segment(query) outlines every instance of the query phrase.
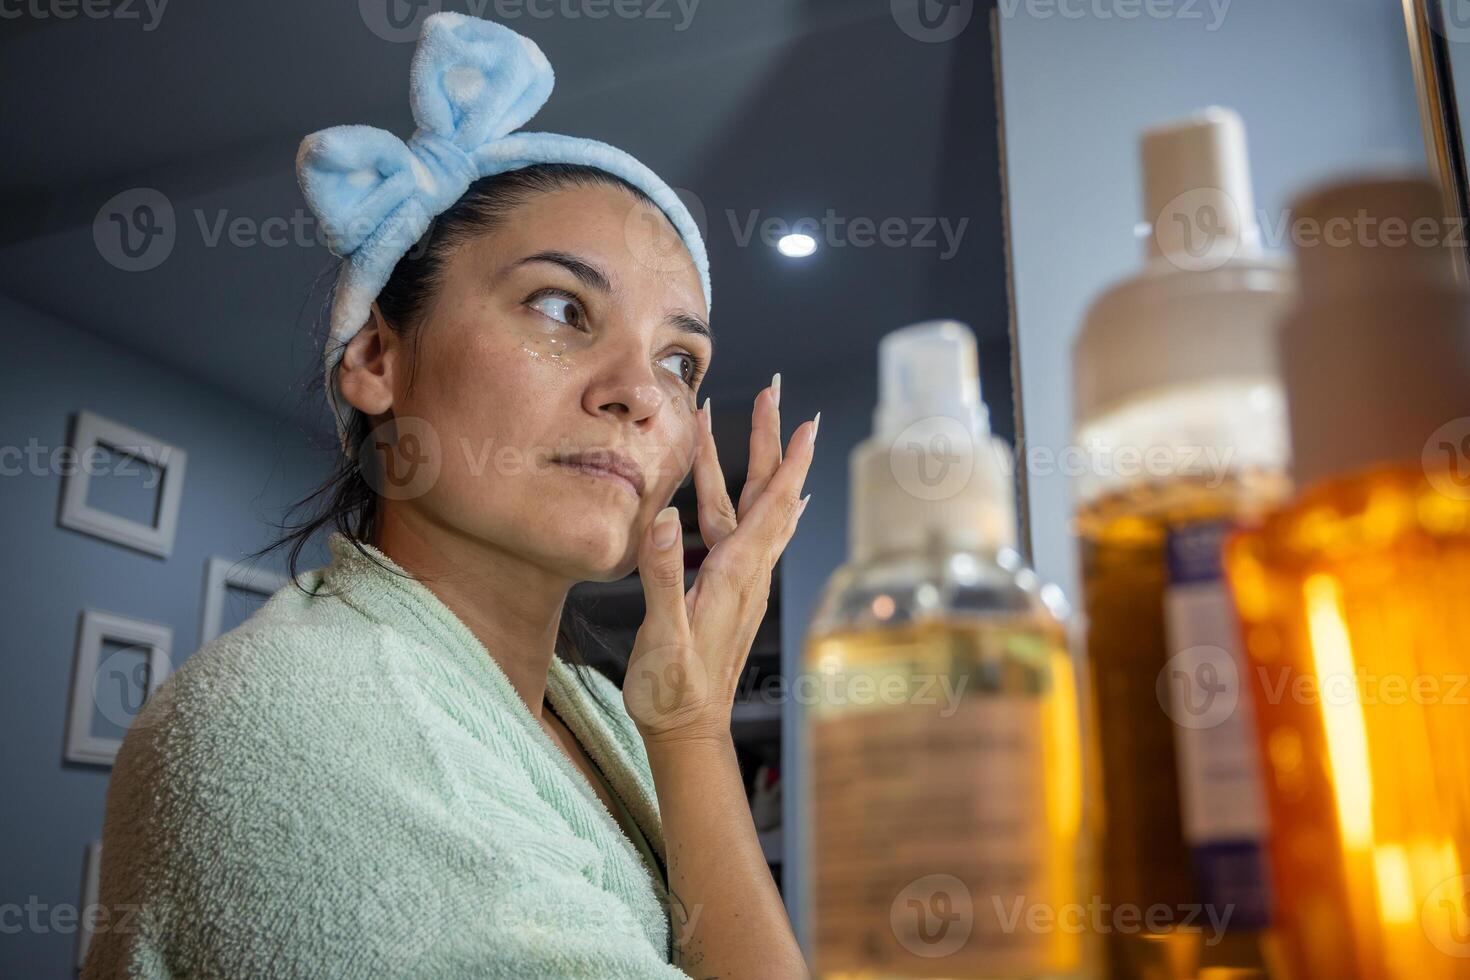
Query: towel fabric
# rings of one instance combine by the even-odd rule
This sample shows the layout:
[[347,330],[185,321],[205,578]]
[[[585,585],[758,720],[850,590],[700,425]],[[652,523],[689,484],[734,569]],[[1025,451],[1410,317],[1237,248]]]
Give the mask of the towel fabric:
[[[300,576],[306,590],[341,593],[308,597],[288,584],[240,626],[202,648],[155,692],[123,741],[108,792],[100,898],[109,913],[94,935],[83,976],[87,979],[184,977],[665,978],[685,976],[669,963],[670,929],[661,883],[589,783],[536,720],[489,652],[423,583],[381,568],[339,533],[331,535],[331,564]],[[614,684],[588,670],[612,716],[593,703],[568,663],[554,658],[546,694],[662,862],[664,842],[647,756]],[[384,554],[365,544],[372,557],[401,572]]]

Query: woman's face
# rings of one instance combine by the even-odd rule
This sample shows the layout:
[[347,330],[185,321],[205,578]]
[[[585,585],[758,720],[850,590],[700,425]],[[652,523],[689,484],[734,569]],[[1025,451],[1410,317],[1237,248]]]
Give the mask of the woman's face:
[[[453,252],[416,338],[396,360],[392,380],[394,418],[420,419],[437,436],[442,463],[438,477],[424,493],[391,505],[412,507],[418,519],[493,545],[576,580],[612,580],[633,571],[640,532],[668,502],[689,471],[698,421],[696,391],[712,357],[700,279],[682,241],[659,210],[617,187],[577,186],[532,196],[496,230],[465,242]],[[606,472],[616,455],[631,467],[631,483]]]

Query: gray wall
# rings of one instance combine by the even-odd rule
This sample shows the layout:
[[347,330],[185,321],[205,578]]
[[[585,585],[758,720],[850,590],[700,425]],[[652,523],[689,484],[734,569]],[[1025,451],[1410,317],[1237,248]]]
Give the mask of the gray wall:
[[[84,408],[181,446],[189,456],[173,556],[164,560],[58,526],[61,478],[49,465],[33,469],[8,453],[0,490],[7,545],[0,553],[0,582],[5,583],[6,673],[0,720],[0,784],[7,788],[0,812],[0,976],[61,978],[74,975],[75,917],[51,920],[52,910],[81,904],[84,853],[88,842],[100,837],[109,769],[62,761],[79,611],[94,608],[166,624],[173,629],[175,667],[197,647],[205,564],[210,555],[237,559],[265,544],[284,507],[314,487],[325,474],[325,459],[305,449],[306,439],[293,428],[122,348],[0,296],[0,349],[5,350],[6,378],[0,389],[0,447],[64,447],[73,413]],[[307,569],[319,563],[319,551],[302,556]],[[28,904],[40,910],[36,930]]]
[[[1017,400],[1025,442],[1057,451],[1066,445],[1070,431],[1069,348],[1088,303],[1106,285],[1140,267],[1142,249],[1133,232],[1142,217],[1136,151],[1137,131],[1215,103],[1239,110],[1248,129],[1258,208],[1278,219],[1295,191],[1327,175],[1362,166],[1424,165],[1424,150],[1400,6],[1378,0],[1297,0],[1269,2],[1214,0],[1224,19],[1211,13],[1211,4],[1160,3],[1153,8],[1199,13],[1200,19],[1065,18],[1057,4],[1004,0],[1000,31],[1020,384]],[[1043,576],[1075,595],[1074,550],[1068,527],[1069,493],[1065,478],[1031,472],[1028,487],[1034,563]],[[1128,3],[1063,3],[1069,10],[1127,9]]]

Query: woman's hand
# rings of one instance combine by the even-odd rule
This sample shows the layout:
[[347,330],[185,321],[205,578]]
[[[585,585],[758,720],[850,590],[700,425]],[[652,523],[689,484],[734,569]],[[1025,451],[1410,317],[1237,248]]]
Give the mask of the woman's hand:
[[729,737],[731,712],[739,678],[768,603],[772,570],[792,535],[807,501],[799,496],[811,462],[820,415],[796,428],[782,458],[778,379],[755,398],[747,478],[737,508],[729,498],[715,448],[708,399],[700,413],[700,429],[693,467],[701,535],[710,549],[691,588],[685,593],[682,533],[675,508],[665,508],[644,531],[638,555],[646,603],[645,619],[637,635],[623,686],[624,704],[646,742]]

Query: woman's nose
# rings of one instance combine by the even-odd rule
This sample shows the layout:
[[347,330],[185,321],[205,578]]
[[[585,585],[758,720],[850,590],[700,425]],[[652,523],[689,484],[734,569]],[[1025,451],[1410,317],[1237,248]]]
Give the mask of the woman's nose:
[[635,423],[645,422],[655,417],[667,398],[666,393],[653,372],[659,368],[652,364],[650,353],[640,345],[629,345],[611,357],[589,385],[584,397],[584,405],[589,412],[599,415],[610,414]]

